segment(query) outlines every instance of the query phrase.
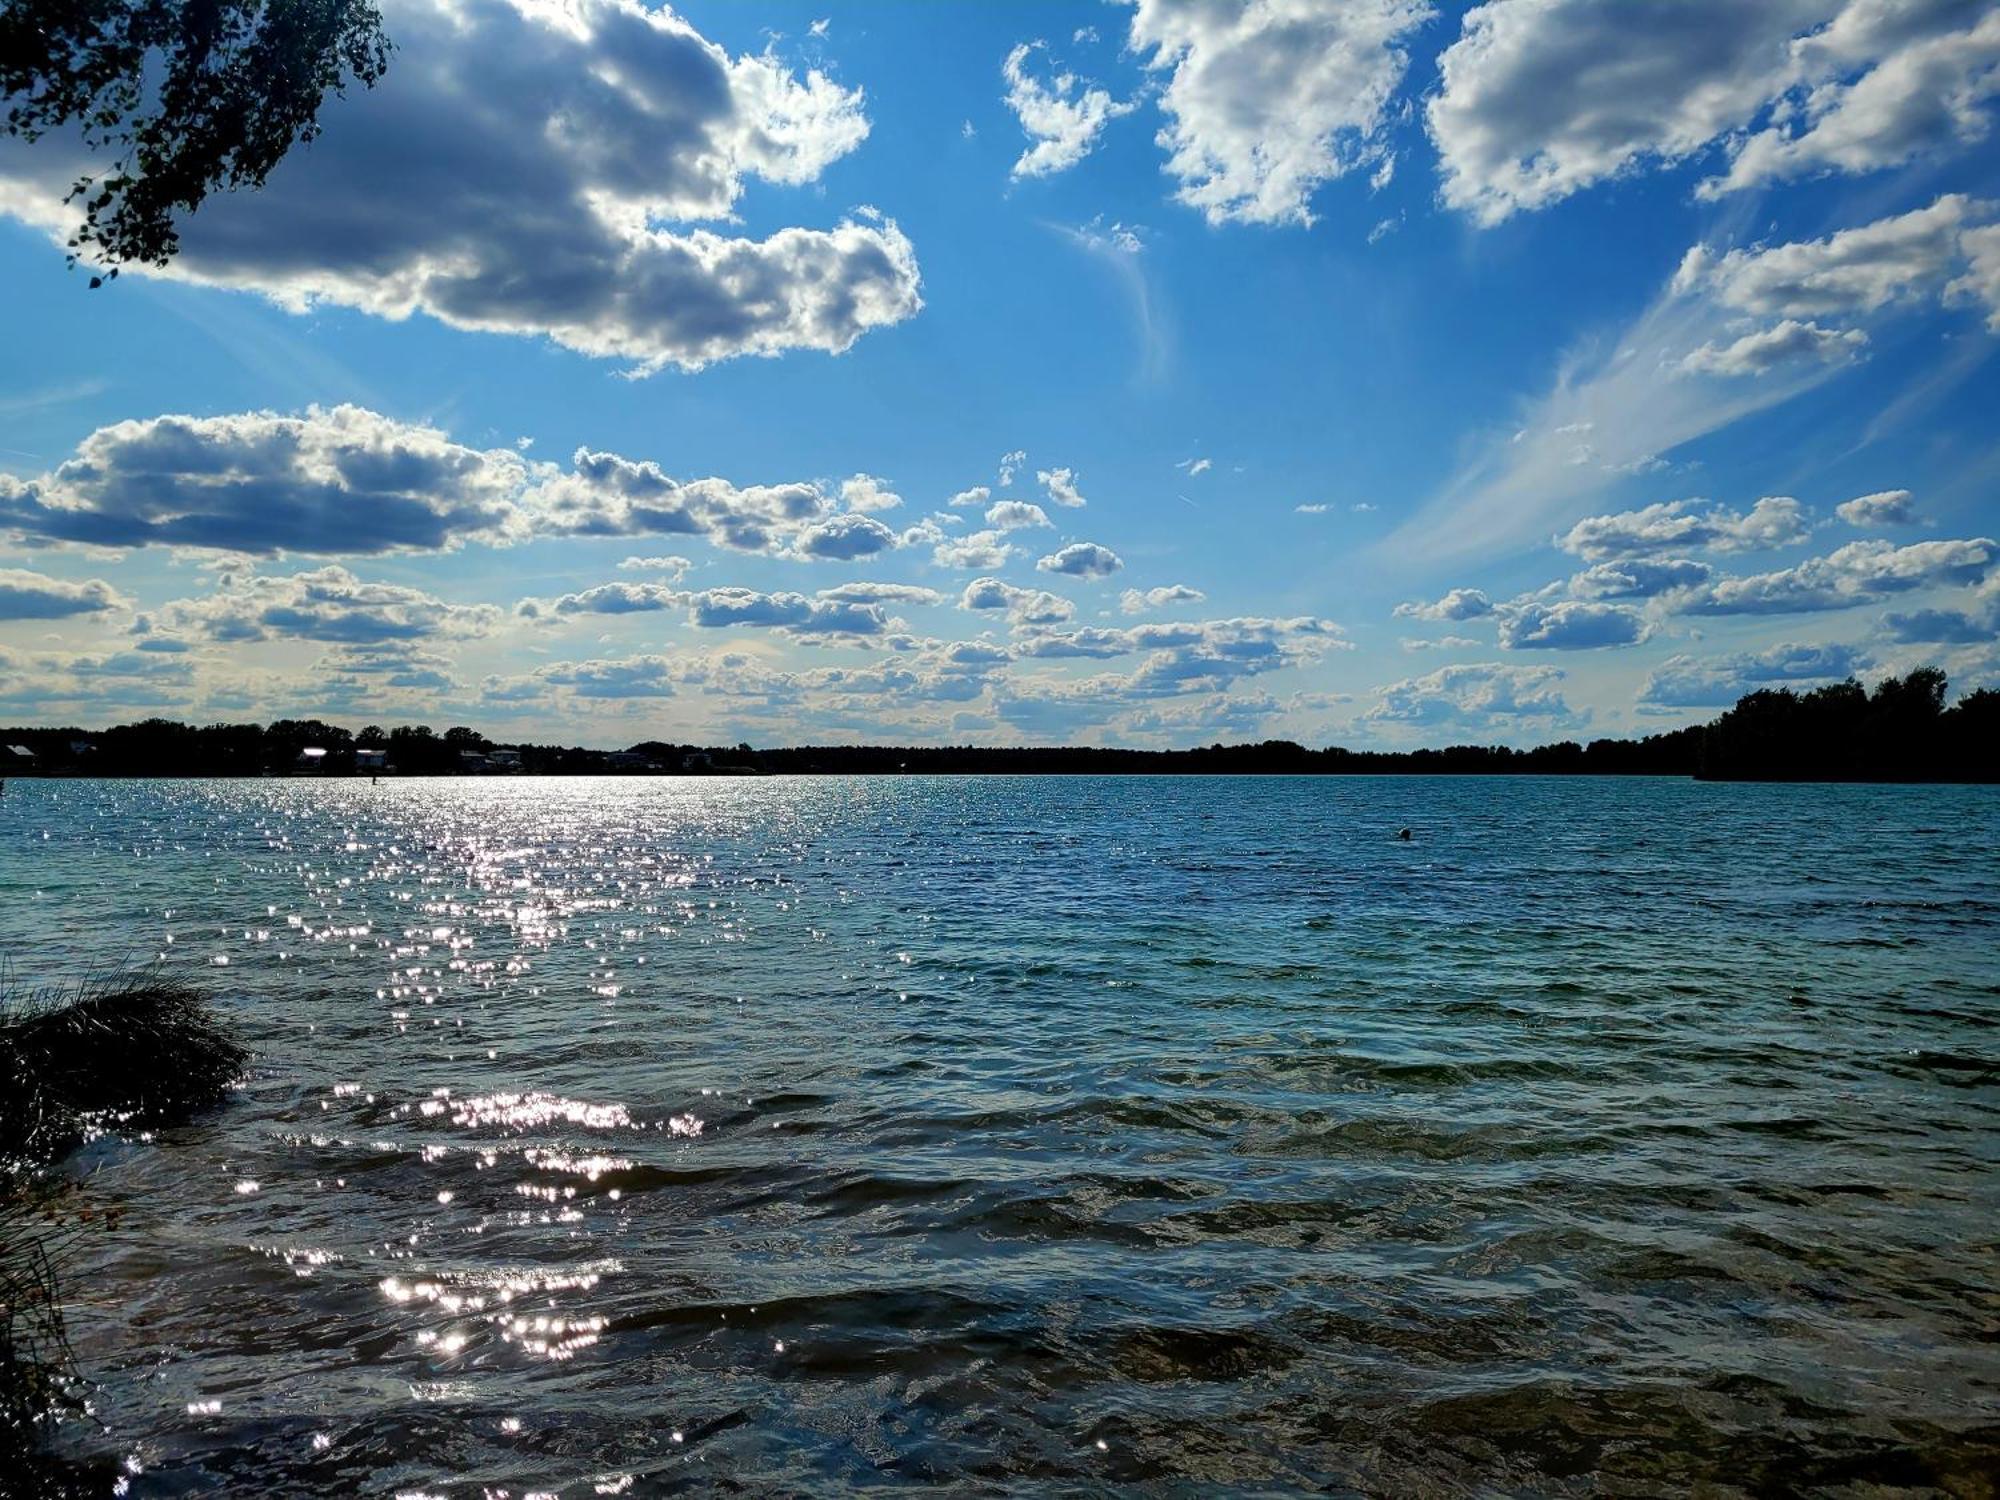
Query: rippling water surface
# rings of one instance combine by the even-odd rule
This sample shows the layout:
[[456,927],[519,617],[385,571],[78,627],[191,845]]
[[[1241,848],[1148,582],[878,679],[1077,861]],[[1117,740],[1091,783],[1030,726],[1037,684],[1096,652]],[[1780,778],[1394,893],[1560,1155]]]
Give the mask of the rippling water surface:
[[134,1494],[639,1495],[687,1490],[818,1493],[940,1483],[980,1492],[1330,1488],[1375,1494],[1990,1493],[2000,1458],[2000,795],[1991,789],[1708,786],[1594,779],[835,779],[12,783],[0,805],[0,944],[24,983],[154,958],[205,983],[257,1055],[228,1108],[152,1143],[99,1143],[77,1163],[101,1217],[70,1261],[71,1332],[108,1432],[86,1446],[132,1457]]

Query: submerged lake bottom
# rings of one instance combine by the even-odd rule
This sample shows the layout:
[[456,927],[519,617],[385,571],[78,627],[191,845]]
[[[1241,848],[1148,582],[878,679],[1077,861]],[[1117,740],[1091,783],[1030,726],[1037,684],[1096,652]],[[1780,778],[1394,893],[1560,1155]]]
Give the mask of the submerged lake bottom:
[[95,1416],[64,1429],[65,1449],[117,1459],[130,1495],[635,1496],[662,1494],[1341,1492],[1374,1495],[1991,1495],[2000,1463],[2000,788],[1713,785],[1639,778],[853,778],[14,782],[0,802],[0,949],[23,984],[146,964],[202,986],[254,1055],[227,1107],[152,1140],[99,1140],[69,1165],[92,1212],[64,1261],[69,1327]]

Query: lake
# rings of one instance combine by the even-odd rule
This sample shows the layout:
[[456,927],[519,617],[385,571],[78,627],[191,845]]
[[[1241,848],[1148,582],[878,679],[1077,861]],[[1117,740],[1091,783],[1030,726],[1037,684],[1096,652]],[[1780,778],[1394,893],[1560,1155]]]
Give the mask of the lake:
[[98,1142],[72,1164],[100,1208],[68,1259],[71,1334],[105,1431],[74,1443],[133,1459],[133,1494],[812,1494],[938,1484],[981,1493],[1340,1491],[1391,1495],[1757,1493],[1976,1493],[2000,1464],[2000,788],[1715,785],[1656,779],[1086,778],[12,781],[0,801],[0,946],[21,985],[152,963],[204,986],[256,1053],[241,1093],[223,1110],[151,1142]]

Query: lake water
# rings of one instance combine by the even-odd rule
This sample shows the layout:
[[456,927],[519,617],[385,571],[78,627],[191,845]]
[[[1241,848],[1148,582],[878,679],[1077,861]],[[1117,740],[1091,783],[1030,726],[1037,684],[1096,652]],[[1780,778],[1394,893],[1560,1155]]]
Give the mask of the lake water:
[[69,1260],[72,1335],[107,1433],[78,1444],[135,1459],[137,1495],[814,1494],[939,1483],[978,1493],[1331,1489],[1382,1494],[1985,1493],[2000,1458],[2000,789],[1715,786],[1660,779],[830,779],[12,782],[0,802],[0,946],[24,985],[152,959],[205,985],[257,1055],[228,1108],[152,1143],[99,1143],[75,1163],[103,1208]]

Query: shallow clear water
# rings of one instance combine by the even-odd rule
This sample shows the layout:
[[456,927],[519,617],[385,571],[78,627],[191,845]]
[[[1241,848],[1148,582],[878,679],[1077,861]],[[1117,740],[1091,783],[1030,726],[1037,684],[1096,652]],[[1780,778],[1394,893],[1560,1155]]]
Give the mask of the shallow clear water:
[[0,944],[23,984],[154,958],[205,983],[257,1053],[251,1078],[227,1109],[152,1143],[99,1143],[76,1163],[104,1208],[70,1261],[71,1331],[109,1433],[80,1445],[137,1458],[136,1494],[822,1493],[940,1482],[981,1492],[1327,1488],[1386,1494],[1848,1492],[1977,1494],[2000,1462],[2000,793],[1993,789],[1709,786],[1646,779],[834,779],[10,784],[0,804]]

